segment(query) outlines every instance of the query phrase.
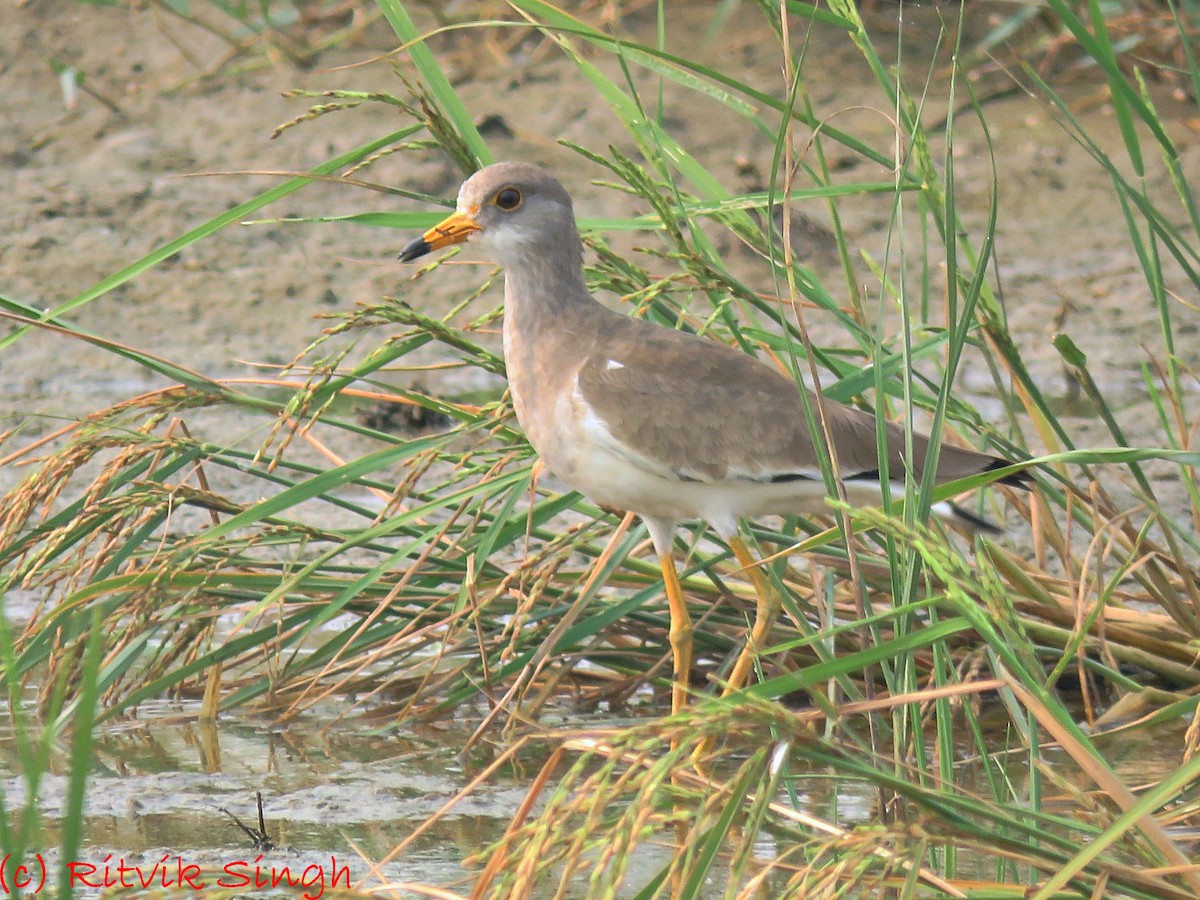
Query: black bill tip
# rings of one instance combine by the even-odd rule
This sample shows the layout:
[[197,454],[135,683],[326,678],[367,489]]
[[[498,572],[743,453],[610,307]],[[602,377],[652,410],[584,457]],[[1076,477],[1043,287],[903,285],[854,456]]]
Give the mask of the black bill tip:
[[413,240],[402,249],[398,255],[398,259],[402,262],[409,262],[425,255],[431,251],[432,247],[422,236]]

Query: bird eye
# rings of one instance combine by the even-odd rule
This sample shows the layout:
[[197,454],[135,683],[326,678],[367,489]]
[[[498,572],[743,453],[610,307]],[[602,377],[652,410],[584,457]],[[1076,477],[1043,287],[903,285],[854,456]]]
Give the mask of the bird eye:
[[518,189],[511,187],[506,187],[497,194],[494,199],[494,204],[502,210],[507,211],[512,211],[518,208],[521,204],[523,200],[523,196]]

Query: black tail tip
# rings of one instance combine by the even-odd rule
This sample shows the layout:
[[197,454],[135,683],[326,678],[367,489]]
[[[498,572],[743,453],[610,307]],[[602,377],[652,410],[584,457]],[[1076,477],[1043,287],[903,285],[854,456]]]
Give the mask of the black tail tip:
[[990,536],[997,536],[1003,534],[1004,528],[982,517],[968,511],[954,502],[945,502],[945,508],[950,513],[946,518],[958,525],[973,533],[984,534]]
[[[999,479],[995,483],[1029,491],[1036,484],[1031,474],[1025,470],[1010,473]],[[1009,467],[1015,464],[1014,462],[1003,458],[998,457],[983,471],[988,472]]]

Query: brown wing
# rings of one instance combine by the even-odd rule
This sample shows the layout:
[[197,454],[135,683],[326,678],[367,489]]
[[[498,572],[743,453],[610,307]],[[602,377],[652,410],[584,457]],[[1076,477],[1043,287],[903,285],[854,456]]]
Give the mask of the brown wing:
[[[616,440],[658,471],[669,471],[679,479],[703,481],[783,481],[801,478],[821,479],[819,464],[797,385],[773,368],[743,353],[703,339],[629,319],[613,320],[612,327],[620,333],[607,336],[580,368],[577,381],[580,394]],[[825,408],[844,479],[879,477],[874,416],[827,400]],[[939,462],[938,481],[954,480],[1004,463],[1003,459],[943,445]],[[887,425],[890,478],[901,478],[904,471],[904,434],[898,426]],[[918,480],[928,444],[926,437],[914,434],[913,447]]]

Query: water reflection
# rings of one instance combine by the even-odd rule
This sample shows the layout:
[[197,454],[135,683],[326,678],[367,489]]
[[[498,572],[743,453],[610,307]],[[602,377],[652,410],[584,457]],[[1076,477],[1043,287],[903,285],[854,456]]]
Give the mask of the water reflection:
[[[243,876],[259,868],[309,873],[314,894],[318,870],[327,881],[345,869],[354,885],[371,874],[369,861],[382,859],[477,775],[483,760],[463,760],[460,751],[471,731],[455,722],[368,725],[336,719],[340,709],[317,710],[283,728],[248,716],[205,725],[193,719],[195,707],[161,704],[142,707],[140,720],[115,723],[98,731],[93,749],[80,865],[97,867],[93,879],[122,865],[143,874],[197,866],[211,887],[228,865]],[[474,874],[462,862],[502,836],[544,760],[533,751],[494,775],[370,880],[465,886]],[[789,791],[802,810],[844,827],[876,820],[879,798],[873,787],[818,771],[792,770]],[[1172,733],[1136,731],[1113,739],[1098,737],[1119,773],[1134,785],[1164,776],[1178,765],[1183,726],[1173,726]],[[38,791],[44,826],[39,846],[57,847],[67,788],[67,752],[60,744]],[[0,733],[0,767],[7,810],[19,809],[27,801],[14,737],[10,728]],[[654,877],[670,850],[653,840],[638,852],[629,873],[632,885]],[[260,855],[222,807],[249,825],[257,825],[256,791],[263,793],[266,830],[276,848]],[[1016,748],[1010,757],[998,752],[992,763],[1003,769],[1010,791],[1028,791],[1028,754]],[[1094,788],[1066,755],[1050,747],[1041,754],[1045,765],[1060,779],[1086,791]],[[990,792],[980,763],[964,746],[956,779],[960,787],[986,797]],[[759,851],[765,860],[783,851],[765,836]],[[990,747],[1018,746],[996,733]],[[960,875],[973,870],[971,860],[959,859]],[[223,884],[253,888],[231,875]],[[52,850],[44,855],[51,872],[57,863]],[[86,897],[92,881],[80,879]],[[570,718],[563,725],[587,724]],[[791,805],[785,789],[779,799]]]
[[[469,732],[450,724],[400,729],[394,726],[368,727],[344,722],[325,728],[320,710],[281,729],[248,717],[205,725],[194,721],[187,706],[162,704],[142,707],[140,720],[98,729],[93,748],[84,823],[85,844],[80,863],[98,866],[94,878],[103,877],[106,856],[112,873],[120,860],[147,871],[165,854],[182,865],[198,865],[206,872],[238,861],[253,864],[256,855],[246,835],[221,811],[222,807],[248,824],[257,824],[256,791],[263,793],[266,829],[277,850],[264,854],[268,863],[292,867],[320,866],[328,873],[332,857],[349,866],[354,883],[370,872],[353,848],[372,860],[381,859],[404,837],[439,809],[470,779],[457,755]],[[468,876],[459,861],[499,837],[525,793],[524,783],[496,778],[429,831],[404,858],[383,868],[383,878],[448,883]],[[58,845],[68,781],[66,744],[59,744],[40,785],[38,801],[44,827],[39,844],[47,849]],[[27,791],[11,726],[0,733],[0,767],[7,810],[23,808]]]

